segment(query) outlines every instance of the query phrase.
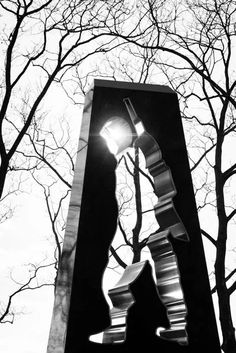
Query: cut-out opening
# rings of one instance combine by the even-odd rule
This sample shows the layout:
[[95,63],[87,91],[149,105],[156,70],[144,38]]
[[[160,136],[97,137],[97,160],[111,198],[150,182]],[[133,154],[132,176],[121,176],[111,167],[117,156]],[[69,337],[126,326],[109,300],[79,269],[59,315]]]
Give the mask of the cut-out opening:
[[[162,220],[162,212],[157,213],[158,197],[166,191],[166,185],[175,191],[168,173],[159,172],[155,174],[150,172],[151,168],[147,167],[147,158],[151,156],[151,160],[153,165],[163,162],[158,145],[152,137],[146,134],[145,138],[139,138],[145,131],[142,123],[131,110],[132,126],[123,118],[113,117],[107,121],[100,133],[105,140],[109,149],[117,158],[116,179],[117,183],[116,192],[119,214],[119,220],[116,234],[111,245],[111,255],[103,279],[103,289],[111,310],[113,305],[108,297],[107,287],[111,287],[111,270],[119,276],[119,272],[122,272],[122,267],[129,266],[135,262],[143,261],[143,256],[151,264],[153,271],[153,278],[156,283],[158,294],[167,311],[169,322],[169,328],[158,327],[156,333],[159,337],[182,344],[187,344],[188,340],[186,329],[186,321],[187,309],[185,305],[178,267],[178,262],[171,244],[168,238],[169,229],[172,225],[171,217],[165,231],[160,232],[158,220]],[[113,330],[117,325],[113,319],[112,326],[113,334],[112,341],[117,343],[120,339],[118,333]],[[141,223],[139,234],[134,234],[134,230]],[[133,145],[136,139],[140,144]],[[166,179],[163,184],[163,174]],[[144,243],[148,246],[143,249]],[[149,241],[153,237],[153,243]],[[123,165],[124,171],[120,170]],[[171,194],[167,194],[171,199]],[[134,241],[136,246],[134,251]]]
[[110,118],[106,123],[100,132],[100,135],[104,138],[111,153],[115,155],[119,154],[121,152],[127,148],[132,146],[132,143],[134,138],[134,134],[133,134],[130,126],[126,120],[120,117],[114,117]]
[[[133,248],[133,231],[138,218],[142,218],[142,226],[139,235],[139,242],[145,241],[144,239],[157,230],[159,227],[155,217],[154,207],[158,200],[153,191],[153,187],[149,180],[154,180],[146,167],[146,161],[143,152],[138,148],[139,161],[137,166],[144,172],[139,174],[140,182],[136,187],[141,189],[136,191],[134,179],[135,147],[124,149],[117,158],[118,162],[116,170],[116,196],[119,212],[119,220],[113,240],[111,244],[116,254],[114,257],[110,251],[109,262],[103,276],[103,288],[108,304],[113,307],[107,294],[108,290],[117,283],[124,270],[117,260],[119,258],[127,265],[131,265],[134,255]],[[140,248],[140,261],[148,260],[153,268],[154,279],[155,281],[155,267],[148,247]],[[140,201],[142,210],[137,210],[137,201],[135,197],[136,192],[141,192],[141,199]],[[131,244],[128,246],[124,238]]]

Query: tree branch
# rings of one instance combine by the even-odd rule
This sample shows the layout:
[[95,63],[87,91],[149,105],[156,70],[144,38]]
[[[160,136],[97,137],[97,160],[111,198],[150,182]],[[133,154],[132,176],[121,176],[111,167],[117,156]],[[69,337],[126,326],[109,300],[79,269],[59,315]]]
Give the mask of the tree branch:
[[217,246],[217,242],[213,237],[209,235],[210,234],[205,231],[206,230],[201,229],[201,233],[216,247]]
[[111,246],[110,247],[110,251],[113,256],[117,262],[122,268],[126,268],[127,266],[127,264],[120,258],[115,249]]

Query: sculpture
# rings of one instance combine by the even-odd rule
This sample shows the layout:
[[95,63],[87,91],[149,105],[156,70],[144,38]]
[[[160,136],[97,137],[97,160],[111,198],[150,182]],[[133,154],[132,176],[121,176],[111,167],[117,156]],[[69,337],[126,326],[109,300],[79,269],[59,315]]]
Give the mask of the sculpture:
[[[146,167],[154,179],[155,192],[158,198],[158,201],[154,209],[156,219],[160,227],[158,232],[150,237],[147,244],[149,248],[154,262],[157,281],[157,290],[163,303],[165,304],[170,323],[170,327],[161,329],[160,336],[186,345],[188,341],[186,329],[186,317],[187,311],[181,286],[177,259],[169,238],[170,234],[175,238],[186,241],[190,240],[189,239],[185,228],[175,209],[172,199],[176,194],[176,190],[170,170],[162,158],[162,154],[158,144],[151,135],[146,132],[141,120],[139,119],[129,98],[125,98],[124,102],[129,113],[131,126],[117,117],[111,118],[105,125],[101,133],[106,139],[111,151],[115,154],[133,145],[140,148],[144,155],[146,162]],[[132,285],[144,269],[146,262],[138,262],[127,267],[115,287],[109,290],[109,295],[113,305],[111,312],[111,326],[104,331],[103,343],[123,343],[126,337],[127,321],[130,307],[134,304],[135,300],[132,294]],[[113,137],[116,141],[111,141]]]
[[[132,83],[103,80],[94,80],[94,84],[86,94],[80,135],[80,139],[62,252],[62,259],[59,265],[52,318],[47,353],[93,353],[126,353],[142,347],[150,353],[174,345],[174,352],[197,353],[203,349],[219,353],[220,349],[209,283],[196,208],[177,96],[171,89],[165,86]],[[136,266],[137,276],[129,277],[130,290],[135,300],[123,317],[128,320],[128,332],[123,324],[121,340],[126,339],[123,344],[107,344],[103,345],[90,342],[88,337],[100,331],[109,330],[110,318],[109,308],[103,294],[101,286],[101,276],[106,265],[108,248],[113,237],[117,215],[116,201],[114,197],[114,174],[116,162],[99,133],[106,123],[114,116],[121,118],[131,128],[131,137],[127,138],[125,144],[136,144],[142,149],[153,177],[162,187],[156,190],[159,200],[155,208],[156,219],[160,226],[159,232],[150,237],[148,245],[158,268],[163,267],[157,276],[157,282],[166,310],[157,294],[148,262],[140,263]],[[181,274],[181,285],[185,296],[173,303],[166,273],[170,275],[173,285],[179,287],[179,274]],[[161,339],[155,335],[155,329],[162,326],[166,329],[159,334],[168,340]],[[113,185],[108,192],[103,181],[108,180],[109,172]],[[120,341],[116,334],[106,338],[111,342]],[[143,120],[139,120],[132,108],[132,101]],[[170,341],[174,339],[181,343],[185,343],[188,337],[188,345],[179,345]],[[176,271],[165,272],[165,268],[173,265]],[[107,157],[107,168],[102,164],[102,160]],[[187,232],[191,241],[178,241],[185,240]],[[102,197],[107,192],[107,201]],[[102,211],[107,208],[108,215]]]

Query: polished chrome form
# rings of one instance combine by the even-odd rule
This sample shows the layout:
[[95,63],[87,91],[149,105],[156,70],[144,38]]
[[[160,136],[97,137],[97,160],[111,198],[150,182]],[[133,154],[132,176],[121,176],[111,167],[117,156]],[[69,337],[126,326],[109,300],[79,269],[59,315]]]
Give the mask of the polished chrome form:
[[169,242],[170,230],[165,230],[167,231],[158,232],[150,236],[147,245],[149,248],[155,265],[155,269],[158,292],[162,301],[166,307],[168,316],[170,323],[170,328],[161,330],[159,333],[160,337],[171,340],[177,341],[181,344],[187,344],[186,321],[187,309],[184,300],[183,292],[181,286],[179,273],[177,259],[170,241]]
[[[188,340],[186,329],[186,320],[187,308],[185,304],[183,291],[181,285],[180,275],[178,267],[178,262],[169,238],[170,233],[174,238],[185,241],[189,240],[187,232],[174,206],[173,199],[177,192],[170,169],[162,158],[162,152],[157,142],[151,135],[144,131],[134,142],[135,147],[139,147],[143,153],[146,161],[146,167],[153,178],[154,184],[154,191],[158,199],[158,201],[154,208],[155,216],[157,222],[160,227],[160,231],[155,234],[150,236],[147,244],[150,250],[155,266],[155,270],[157,281],[157,289],[163,302],[167,308],[167,312],[170,323],[170,328],[161,330],[159,334],[161,337],[179,342],[181,344],[187,344]],[[130,116],[135,126],[139,123],[139,119],[136,113],[132,112]],[[134,112],[132,104],[129,104],[128,112],[131,106]]]
[[169,229],[174,238],[177,238],[185,241],[189,240],[186,230],[174,206],[173,199],[177,192],[174,183],[170,169],[162,158],[162,154],[160,148],[158,144],[152,136],[145,131],[142,135],[137,138],[134,143],[135,146],[140,148],[144,155],[146,162],[146,167],[153,178],[155,189],[155,193],[158,198],[158,201],[154,208],[155,216],[157,221],[159,225],[162,230]]
[[131,286],[136,280],[139,276],[147,263],[147,261],[143,261],[127,266],[121,278],[115,286],[115,287],[108,291],[108,294],[112,302],[113,307],[110,313],[111,319],[111,326],[104,331],[103,343],[121,343],[125,341],[126,336],[128,311],[135,301],[131,290]]
[[[170,235],[178,240],[187,241],[189,240],[186,230],[174,206],[173,199],[177,192],[175,186],[170,169],[162,158],[162,153],[157,142],[145,129],[142,122],[137,115],[129,98],[125,98],[124,102],[128,111],[135,134],[131,145],[126,147],[136,147],[140,148],[144,155],[146,163],[146,167],[153,178],[154,184],[154,191],[158,199],[157,203],[154,207],[155,218],[161,230],[150,236],[147,245],[150,250],[155,266],[157,292],[166,308],[170,324],[170,328],[157,328],[157,334],[163,338],[176,341],[181,344],[188,344],[188,339],[186,328],[186,318],[187,310],[181,285],[180,273],[178,267],[178,262],[171,243],[169,239]],[[123,275],[118,283],[108,293],[111,299],[113,306],[111,310],[111,326],[104,331],[103,339],[103,343],[123,343],[126,337],[127,321],[128,312],[134,301],[130,288],[131,283],[135,281],[143,269],[145,262],[139,262],[126,267]],[[89,340],[93,340],[92,335]]]

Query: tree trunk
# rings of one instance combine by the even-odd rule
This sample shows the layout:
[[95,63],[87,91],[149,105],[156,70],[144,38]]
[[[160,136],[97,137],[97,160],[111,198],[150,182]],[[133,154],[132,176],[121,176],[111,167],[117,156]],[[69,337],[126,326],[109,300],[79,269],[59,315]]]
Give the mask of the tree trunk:
[[140,175],[139,171],[137,167],[139,167],[139,148],[135,147],[135,156],[134,175],[134,179],[135,193],[136,211],[136,215],[137,217],[135,226],[133,230],[133,259],[132,263],[135,263],[140,261],[141,257],[141,247],[139,242],[139,238],[142,225],[142,211],[141,192],[140,179]]
[[235,329],[234,328],[231,314],[230,303],[230,297],[226,286],[225,275],[225,252],[226,248],[224,238],[226,237],[227,227],[226,225],[221,223],[219,226],[218,238],[217,247],[217,252],[215,266],[215,271],[216,285],[218,297],[219,304],[220,320],[222,331],[223,337],[223,341],[222,348],[225,353],[235,353],[236,351]]
[[216,184],[216,196],[217,210],[219,223],[217,243],[217,248],[215,265],[215,269],[216,287],[218,296],[219,306],[219,313],[222,332],[223,338],[222,348],[225,353],[235,353],[236,351],[235,329],[234,328],[231,314],[230,303],[230,296],[226,285],[225,274],[225,259],[226,253],[227,231],[227,222],[228,224],[227,216],[225,211],[224,190],[224,184],[223,175],[221,171],[221,163],[222,141],[218,142],[216,150],[215,178]]
[[2,159],[0,167],[0,201],[2,196],[5,183],[7,171],[8,169],[8,164],[9,164],[8,160],[6,160]]

